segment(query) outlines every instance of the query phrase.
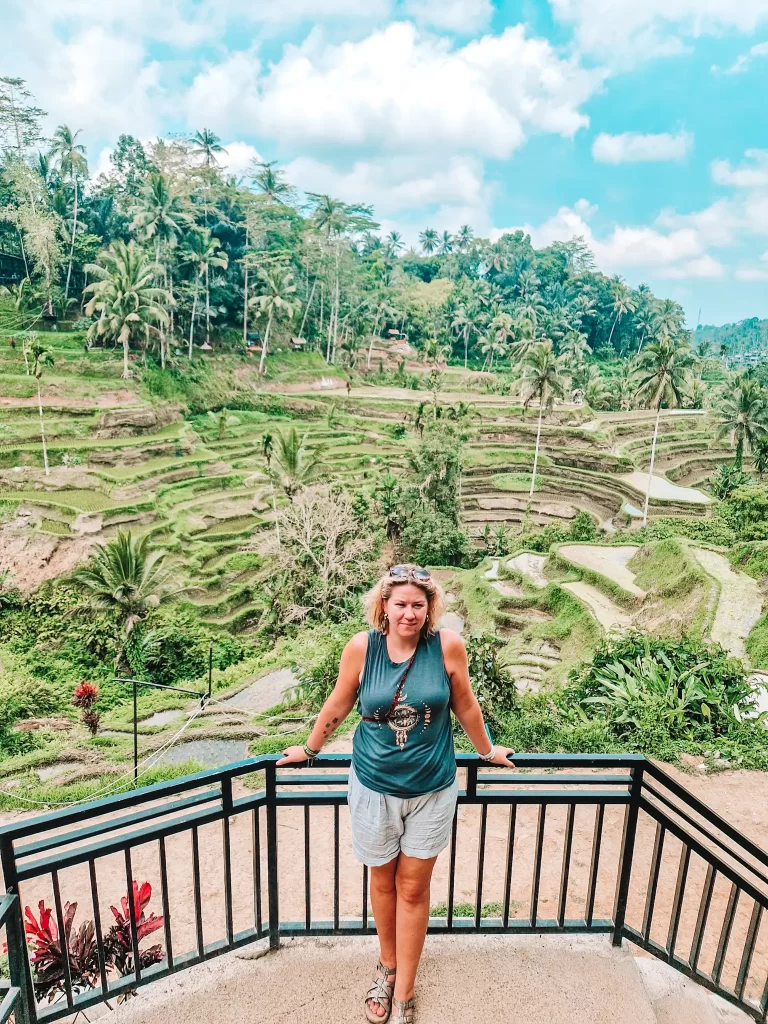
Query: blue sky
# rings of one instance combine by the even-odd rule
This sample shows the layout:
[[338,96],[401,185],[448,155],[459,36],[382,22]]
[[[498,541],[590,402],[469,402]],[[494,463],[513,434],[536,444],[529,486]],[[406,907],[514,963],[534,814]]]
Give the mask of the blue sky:
[[469,222],[479,235],[495,238],[501,231],[524,226],[538,246],[581,234],[594,250],[600,268],[683,303],[690,323],[720,323],[768,312],[768,0],[162,0],[4,0],[3,74],[24,76],[54,125],[63,121],[83,131],[93,172],[108,165],[109,149],[122,131],[146,138],[209,126],[223,138],[231,171],[242,174],[253,156],[279,160],[298,187],[372,204],[384,230],[396,228],[411,242],[425,225],[452,231]]

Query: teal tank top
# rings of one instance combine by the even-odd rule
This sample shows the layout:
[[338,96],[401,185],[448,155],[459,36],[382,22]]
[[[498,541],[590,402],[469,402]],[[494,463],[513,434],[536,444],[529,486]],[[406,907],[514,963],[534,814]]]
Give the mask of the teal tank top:
[[[444,666],[440,634],[436,633],[420,640],[398,704],[390,720],[359,723],[354,734],[352,764],[357,777],[364,786],[379,793],[408,799],[444,789],[454,782],[456,771],[450,708],[450,682]],[[368,633],[368,646],[358,694],[358,712],[365,718],[387,715],[408,662],[394,663],[389,657],[385,636],[373,628]]]

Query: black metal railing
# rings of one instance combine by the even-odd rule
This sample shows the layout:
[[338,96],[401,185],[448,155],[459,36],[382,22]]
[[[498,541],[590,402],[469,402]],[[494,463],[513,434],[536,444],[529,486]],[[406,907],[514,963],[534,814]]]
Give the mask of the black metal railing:
[[[11,981],[0,1010],[0,1024],[14,1011],[17,1024],[54,1021],[216,955],[263,938],[275,949],[284,935],[372,935],[368,870],[349,859],[346,783],[349,755],[328,755],[301,769],[277,770],[274,756],[265,756],[0,827],[0,854],[7,896],[0,906],[0,926],[5,920]],[[460,795],[449,848],[436,863],[429,930],[433,933],[608,933],[616,945],[626,938],[742,1008],[756,1021],[768,1017],[768,855],[651,762],[634,755],[520,755],[515,772],[486,767],[476,757],[459,755]],[[22,910],[42,904],[71,948],[57,972],[39,972],[34,934],[25,941]],[[143,915],[146,893],[132,883],[149,880],[163,924],[150,932]],[[91,952],[75,942],[74,903],[93,923]]]

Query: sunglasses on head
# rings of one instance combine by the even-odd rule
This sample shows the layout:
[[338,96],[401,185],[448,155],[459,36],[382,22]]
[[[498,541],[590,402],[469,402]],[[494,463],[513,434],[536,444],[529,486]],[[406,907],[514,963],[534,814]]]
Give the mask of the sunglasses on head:
[[406,581],[410,579],[421,582],[431,582],[431,576],[428,570],[421,567],[410,567],[402,564],[389,567],[389,576],[393,579]]

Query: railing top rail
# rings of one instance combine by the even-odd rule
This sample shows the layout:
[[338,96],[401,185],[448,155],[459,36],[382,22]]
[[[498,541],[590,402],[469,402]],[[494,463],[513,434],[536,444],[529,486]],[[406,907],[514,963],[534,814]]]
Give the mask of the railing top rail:
[[[224,780],[266,769],[274,764],[283,755],[271,754],[247,759],[196,773],[166,782],[126,791],[116,795],[78,805],[74,807],[51,811],[17,823],[11,823],[0,827],[0,840],[10,841],[112,813],[128,807],[160,800],[200,787],[219,784]],[[630,769],[645,765],[645,759],[642,755],[624,754],[554,754],[522,753],[514,756],[515,765],[522,768],[565,768]],[[311,764],[291,766],[291,772],[308,769],[349,767],[352,757],[348,754],[326,754],[315,758]],[[476,755],[456,754],[457,768],[483,768],[484,764]],[[281,785],[291,785],[290,781],[281,780]],[[480,785],[486,781],[480,776]]]
[[[727,836],[762,865],[768,868],[768,853],[760,847],[675,780],[666,772],[653,762],[647,760],[645,768],[649,775],[665,786],[672,793],[686,804],[688,808],[693,810],[706,820],[709,825],[713,826]],[[706,836],[707,832],[702,826],[698,826]]]

